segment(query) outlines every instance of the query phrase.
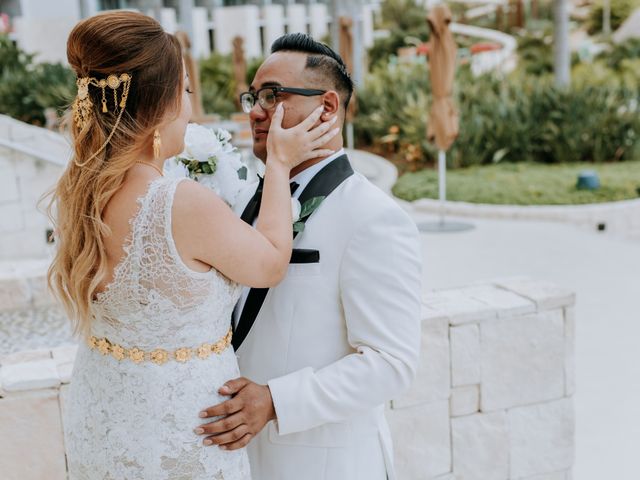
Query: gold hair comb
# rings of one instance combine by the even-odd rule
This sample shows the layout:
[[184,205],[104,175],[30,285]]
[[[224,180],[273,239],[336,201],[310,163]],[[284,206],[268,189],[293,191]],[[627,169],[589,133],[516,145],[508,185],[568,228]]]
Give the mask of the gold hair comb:
[[[94,77],[79,77],[76,82],[78,90],[76,98],[73,104],[73,120],[79,130],[83,130],[89,124],[93,110],[93,103],[89,94],[89,85],[101,88],[102,92],[102,113],[108,112],[106,87],[109,87],[113,92],[114,106],[113,113],[119,113],[112,130],[104,144],[86,161],[82,163],[75,162],[77,166],[83,167],[104,150],[117,129],[126,106],[127,101],[132,78],[131,74],[125,73],[120,74],[111,74],[105,79],[97,79]],[[122,85],[122,92],[119,102],[117,89]]]

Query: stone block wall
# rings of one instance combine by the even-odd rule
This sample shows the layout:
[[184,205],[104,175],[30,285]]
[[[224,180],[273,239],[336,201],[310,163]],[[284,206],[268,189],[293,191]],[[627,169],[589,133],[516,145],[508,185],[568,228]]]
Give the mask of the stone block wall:
[[[524,279],[511,279],[459,289],[431,292],[424,295],[421,363],[413,389],[390,403],[387,413],[394,439],[398,480],[570,480],[574,445],[573,380],[574,294],[550,284]],[[20,352],[0,357],[0,477],[4,480],[64,480],[67,476],[61,414],[76,352],[75,345]],[[15,299],[33,302],[33,293],[30,298],[17,295]]]
[[410,203],[419,212],[434,214],[444,213],[452,216],[476,218],[484,218],[504,220],[521,220],[551,222],[556,222],[576,226],[584,230],[607,232],[617,237],[635,240],[640,239],[640,199],[580,205],[500,205],[447,201],[442,206],[438,200],[423,198]]
[[61,409],[61,398],[64,394],[70,379],[76,349],[75,345],[53,349],[17,353],[0,357],[0,465],[0,477],[4,480],[65,480],[67,476]]
[[[0,261],[31,258],[43,258],[49,254],[50,247],[47,241],[47,230],[51,228],[49,220],[38,205],[42,195],[52,188],[64,169],[70,153],[69,146],[61,135],[0,115]],[[35,152],[49,159],[44,159],[25,152]],[[15,150],[9,145],[15,145],[25,151]],[[40,206],[46,209],[46,201]]]
[[574,456],[574,347],[575,335],[574,294],[557,286],[524,278],[516,278],[459,289],[429,292],[424,296],[421,362],[415,383],[410,391],[390,403],[387,415],[394,438],[398,479],[418,480],[570,480]]

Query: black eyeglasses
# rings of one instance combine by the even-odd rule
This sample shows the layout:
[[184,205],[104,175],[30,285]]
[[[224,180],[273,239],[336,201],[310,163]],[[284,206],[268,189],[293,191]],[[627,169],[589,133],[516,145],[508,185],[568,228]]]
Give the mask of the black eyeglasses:
[[240,100],[242,108],[245,113],[249,113],[255,105],[257,101],[262,109],[267,110],[274,108],[277,102],[277,93],[288,93],[306,96],[315,96],[325,94],[326,90],[310,89],[274,86],[272,87],[264,87],[254,92],[251,91],[240,94]]

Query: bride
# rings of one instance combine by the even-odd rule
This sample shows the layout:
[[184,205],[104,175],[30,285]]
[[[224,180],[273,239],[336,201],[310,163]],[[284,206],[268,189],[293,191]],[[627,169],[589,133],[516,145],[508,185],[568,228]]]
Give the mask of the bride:
[[262,204],[256,230],[241,220],[215,194],[189,179],[170,179],[162,177],[163,160],[182,151],[184,134],[190,114],[189,89],[178,42],[149,17],[129,11],[101,14],[80,22],[70,34],[67,47],[68,60],[77,75],[78,94],[73,106],[72,127],[74,155],[56,187],[52,200],[58,247],[48,278],[82,337],[65,409],[66,444],[70,479],[205,479],[245,480],[251,478],[246,453],[205,447],[194,430],[203,420],[195,416],[203,407],[223,401],[216,391],[228,380],[240,376],[231,343],[230,318],[242,286],[267,287],[277,284],[285,275],[292,248],[292,220],[289,181],[290,170],[305,160],[332,153],[321,147],[336,134],[329,123],[318,123],[321,112],[317,110],[295,128],[282,129],[282,106],[272,114]]

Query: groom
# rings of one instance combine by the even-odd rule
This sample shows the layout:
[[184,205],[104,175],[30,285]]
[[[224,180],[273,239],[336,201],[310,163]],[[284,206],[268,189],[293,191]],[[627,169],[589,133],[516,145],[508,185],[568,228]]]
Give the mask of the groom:
[[[278,286],[270,289],[246,289],[234,312],[234,344],[243,378],[229,381],[219,391],[232,399],[201,412],[201,417],[224,417],[205,426],[204,443],[231,450],[247,445],[254,480],[374,480],[395,479],[390,433],[384,415],[385,402],[400,395],[412,382],[418,360],[420,336],[420,288],[421,274],[418,232],[410,218],[391,198],[353,171],[338,134],[325,147],[337,151],[334,155],[305,162],[292,171],[292,195],[304,206],[311,198],[325,197],[319,207],[305,219],[304,230],[295,234],[294,248],[287,276]],[[323,122],[337,116],[341,126],[354,87],[339,54],[305,34],[288,34],[275,41],[270,55],[258,70],[250,88],[253,107],[250,112],[255,155],[265,162],[267,134],[276,103],[282,102],[285,108],[283,127],[288,128],[300,122],[319,105],[324,105]],[[261,188],[253,188],[238,202],[237,211],[246,222],[254,223],[259,208]]]

